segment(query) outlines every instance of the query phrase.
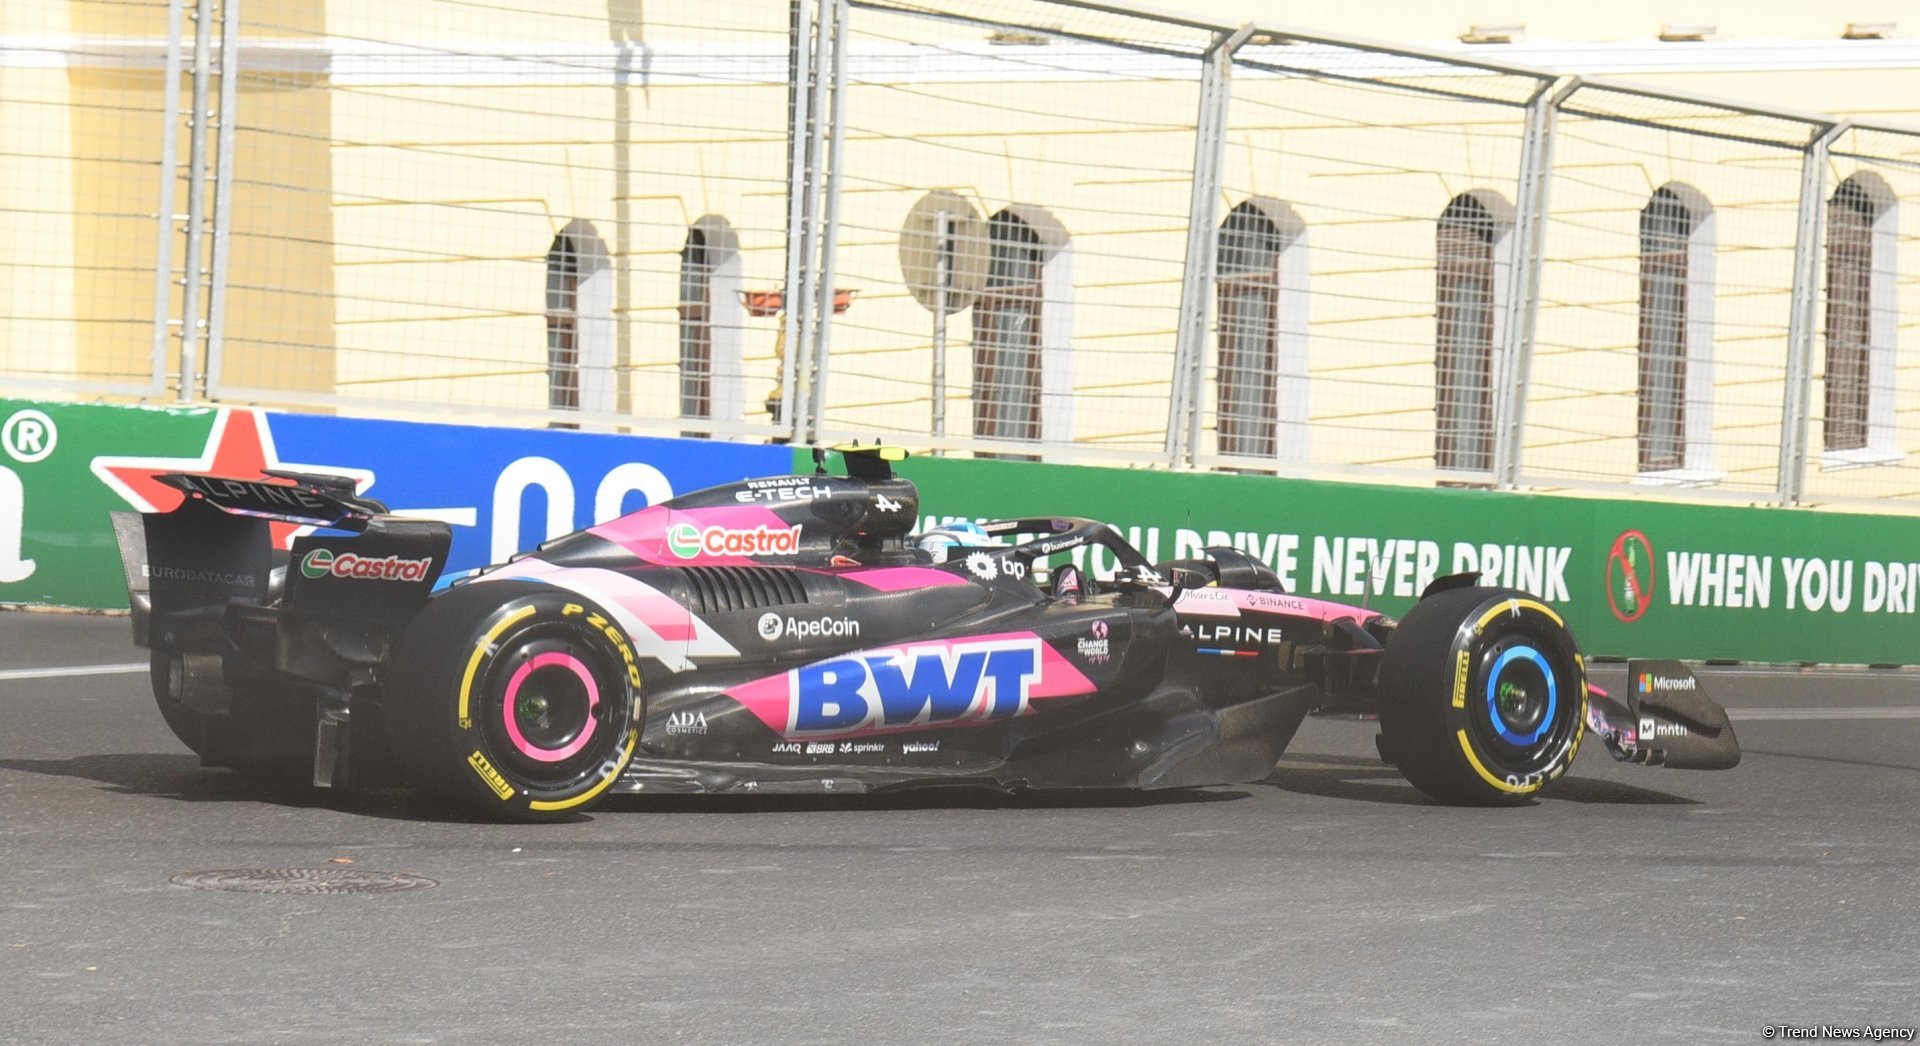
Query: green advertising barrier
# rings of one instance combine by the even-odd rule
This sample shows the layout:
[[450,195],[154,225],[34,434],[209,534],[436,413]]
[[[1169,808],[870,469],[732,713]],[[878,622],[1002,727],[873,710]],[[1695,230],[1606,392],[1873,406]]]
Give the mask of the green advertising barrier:
[[130,454],[185,460],[199,460],[217,412],[209,408],[147,408],[0,400],[0,602],[99,608],[126,607],[125,577],[107,514],[133,507],[92,472],[94,460],[111,461]]
[[[1395,612],[1404,611],[1431,577],[1462,570],[1481,570],[1488,581],[1535,591],[1563,611],[1587,650],[1600,655],[1829,663],[1920,663],[1920,518],[1360,485],[1219,474],[1153,472],[916,456],[899,468],[921,486],[923,521],[1058,514],[1104,518],[1155,560],[1191,555],[1206,544],[1240,547],[1275,568],[1293,591]],[[472,513],[460,533],[489,534],[499,523],[491,511],[515,455],[548,454],[574,476],[581,518],[630,466],[635,437],[459,428],[462,448],[500,458],[459,472],[461,483],[435,490],[429,474],[444,462],[406,442],[437,426],[416,426],[402,439],[378,427],[397,423],[198,408],[147,408],[0,400],[0,602],[111,608],[125,606],[124,579],[106,514],[138,506],[130,492],[154,470],[207,468],[230,463],[277,465],[274,440],[291,461],[378,464],[393,491],[421,491],[433,506]],[[783,449],[662,439],[644,452],[670,482],[660,495],[782,467],[789,459]],[[1093,549],[1089,566],[1096,574],[1113,566],[1105,552]],[[474,535],[474,566],[491,558],[486,541]],[[791,457],[795,472],[813,467],[804,450]],[[723,450],[742,459],[715,465]],[[526,534],[509,534],[508,542],[522,548]]]
[[[1564,613],[1585,649],[1595,655],[1778,662],[1920,663],[1916,605],[1920,587],[1920,519],[1443,489],[1402,488],[1219,474],[1152,472],[1011,462],[914,457],[898,468],[920,486],[922,523],[1058,514],[1110,521],[1153,561],[1191,555],[1205,545],[1231,545],[1274,567],[1292,591],[1395,613],[1405,611],[1431,577],[1464,570],[1482,571],[1486,582],[1535,591]],[[1096,575],[1113,565],[1104,550],[1083,551]]]

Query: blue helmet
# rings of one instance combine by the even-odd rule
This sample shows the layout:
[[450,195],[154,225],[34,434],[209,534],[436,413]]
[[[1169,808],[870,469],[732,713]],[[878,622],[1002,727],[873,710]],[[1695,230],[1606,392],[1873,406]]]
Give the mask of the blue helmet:
[[935,563],[945,563],[952,548],[997,547],[1002,543],[989,534],[979,524],[963,521],[939,526],[924,533],[916,539],[916,546],[928,552]]

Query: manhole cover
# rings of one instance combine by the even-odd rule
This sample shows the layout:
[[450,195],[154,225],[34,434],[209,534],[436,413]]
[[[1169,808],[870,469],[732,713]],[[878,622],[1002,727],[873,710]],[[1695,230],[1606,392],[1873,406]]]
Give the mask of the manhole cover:
[[300,894],[375,893],[431,888],[439,885],[435,880],[405,872],[382,872],[347,869],[238,869],[185,872],[170,877],[170,883],[191,889],[251,893]]

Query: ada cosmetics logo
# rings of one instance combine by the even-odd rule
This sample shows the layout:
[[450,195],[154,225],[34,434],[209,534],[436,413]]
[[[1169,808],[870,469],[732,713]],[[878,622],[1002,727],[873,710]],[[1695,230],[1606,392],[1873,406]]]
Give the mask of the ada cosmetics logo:
[[783,617],[777,612],[769,612],[758,618],[757,632],[764,640],[775,641],[784,638],[801,640],[857,638],[861,635],[861,624],[858,620],[847,618],[800,619],[792,616]]
[[686,711],[669,714],[664,731],[669,735],[705,735],[709,732],[708,721],[703,712]]

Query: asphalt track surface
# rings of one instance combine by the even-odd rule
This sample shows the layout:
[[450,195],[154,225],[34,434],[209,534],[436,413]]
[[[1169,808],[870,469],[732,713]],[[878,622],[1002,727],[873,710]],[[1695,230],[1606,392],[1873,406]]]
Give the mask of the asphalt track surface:
[[[134,662],[124,619],[0,613],[0,1043],[1474,1043],[1765,1042],[1765,1027],[1910,1028],[1920,1023],[1920,673],[1708,670],[1709,692],[1733,709],[1747,760],[1733,772],[1705,774],[1621,766],[1592,744],[1550,796],[1518,810],[1434,806],[1377,761],[1365,724],[1311,720],[1272,776],[1259,784],[1145,797],[1014,799],[967,793],[912,799],[617,800],[570,824],[522,826],[467,822],[398,794],[267,791],[225,771],[201,769],[164,728]],[[245,894],[181,888],[169,878],[194,870],[342,869],[424,875],[438,886],[393,893]],[[1596,681],[1618,685],[1623,667],[1601,665]]]

